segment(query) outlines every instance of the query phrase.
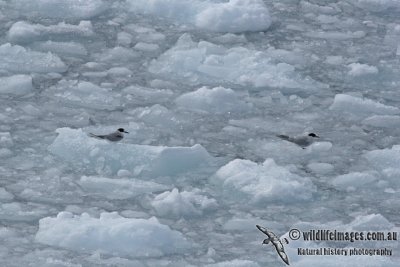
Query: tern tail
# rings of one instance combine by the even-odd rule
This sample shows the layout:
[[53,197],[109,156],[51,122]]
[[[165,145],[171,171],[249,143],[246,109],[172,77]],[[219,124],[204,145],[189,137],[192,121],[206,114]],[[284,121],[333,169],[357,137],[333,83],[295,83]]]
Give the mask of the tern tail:
[[276,136],[284,140],[288,140],[289,138],[289,136],[285,135],[278,135]]
[[92,133],[89,133],[89,136],[92,137],[102,139],[104,139],[104,137],[100,135],[96,135]]

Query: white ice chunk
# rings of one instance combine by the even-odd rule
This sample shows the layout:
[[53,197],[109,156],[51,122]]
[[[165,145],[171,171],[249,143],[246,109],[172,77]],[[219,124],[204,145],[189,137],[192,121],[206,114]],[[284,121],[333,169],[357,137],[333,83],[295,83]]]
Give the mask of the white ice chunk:
[[14,197],[15,196],[4,189],[5,188],[0,187],[0,201],[4,202],[7,201],[11,201]]
[[179,232],[172,230],[166,225],[159,223],[155,217],[148,219],[142,219],[126,218],[122,217],[116,213],[101,213],[100,218],[94,218],[86,213],[79,215],[74,215],[68,212],[61,212],[55,217],[47,217],[39,220],[39,229],[35,237],[36,242],[54,246],[62,247],[74,250],[91,252],[98,251],[105,253],[133,257],[159,257],[171,254],[181,254],[191,247],[191,243]]
[[42,16],[50,18],[69,19],[85,19],[94,17],[106,11],[109,5],[108,1],[98,0],[84,0],[86,1],[78,0],[39,0],[35,1],[27,0],[12,0],[13,6],[17,8],[21,12],[29,14],[29,13],[38,14]]
[[374,115],[367,118],[362,121],[362,124],[375,127],[382,128],[396,128],[396,130],[399,124],[400,126],[400,116],[392,115]]
[[270,53],[239,47],[227,48],[223,46],[213,44],[205,41],[193,42],[191,38],[188,34],[184,34],[179,39],[176,45],[168,50],[157,59],[152,61],[149,67],[149,71],[169,79],[174,78],[184,83],[195,84],[208,84],[217,82],[221,84],[225,84],[233,83],[241,85],[259,87],[275,87],[292,91],[307,90],[314,90],[318,88],[325,88],[328,86],[312,80],[310,77],[301,77],[295,70],[293,66],[274,58],[276,56],[274,51]]
[[165,102],[170,99],[173,94],[172,90],[166,89],[156,89],[145,87],[134,85],[127,87],[123,89],[122,90],[123,93],[127,94],[126,98],[131,102],[129,103],[138,103],[142,104],[146,103],[150,104],[155,103],[160,103]]
[[45,42],[36,42],[30,46],[33,49],[39,51],[47,52],[51,52],[57,54],[68,56],[75,56],[77,57],[86,56],[88,53],[86,49],[82,44],[74,42],[59,42],[47,41]]
[[362,76],[372,74],[376,74],[379,72],[377,67],[368,65],[366,64],[354,63],[352,63],[348,65],[349,69],[350,69],[348,73],[351,76]]
[[202,87],[195,91],[183,94],[176,99],[177,105],[183,108],[197,111],[215,113],[220,114],[220,113],[243,112],[247,111],[253,106],[243,101],[243,97],[241,97],[231,89],[222,87],[217,87],[210,89],[206,87]]
[[325,174],[332,173],[334,169],[333,165],[328,163],[325,163],[315,162],[307,165],[308,168],[312,171],[317,174]]
[[116,67],[109,69],[107,72],[108,75],[116,76],[127,77],[131,77],[133,73],[132,71],[127,68],[123,67]]
[[325,62],[328,64],[335,65],[339,65],[343,64],[344,60],[342,56],[327,56]]
[[18,73],[37,73],[60,72],[64,72],[67,70],[67,66],[62,62],[60,58],[55,55],[51,53],[45,53],[33,51],[17,45],[12,46],[11,44],[7,43],[0,46],[0,69],[9,70],[7,71]]
[[0,94],[7,94],[19,96],[27,94],[32,92],[33,89],[32,84],[32,77],[29,75],[12,75],[14,76],[4,77],[0,77]]
[[158,192],[166,190],[170,188],[170,187],[153,182],[149,181],[145,181],[136,179],[112,179],[104,177],[89,176],[82,176],[78,184],[88,193],[104,197],[108,199],[127,199],[135,197],[141,195],[154,192]]
[[107,88],[103,88],[96,85],[92,83],[84,81],[78,81],[72,80],[70,81],[62,80],[53,88],[54,92],[54,96],[58,99],[66,103],[81,107],[87,107],[95,109],[106,109],[111,110],[121,106],[120,94],[114,93],[111,89]]
[[383,189],[396,192],[400,192],[400,179],[399,181],[400,173],[400,145],[395,145],[391,148],[383,149],[369,151],[364,153],[363,157],[366,158],[370,166],[375,169],[379,173],[376,175],[379,179],[376,183],[377,186],[371,187],[375,191],[378,189]]
[[400,2],[397,0],[351,0],[349,2],[359,7],[369,11],[376,12],[380,12],[391,9],[392,10],[399,10],[400,8]]
[[130,34],[126,32],[119,32],[117,35],[117,43],[121,45],[127,46],[131,44],[132,42],[133,36]]
[[347,31],[347,32],[327,31],[311,31],[304,34],[305,36],[318,39],[337,40],[343,40],[358,39],[362,38],[366,36],[366,32],[362,31],[357,31],[353,32]]
[[49,150],[54,154],[73,164],[80,166],[85,166],[99,172],[117,173],[121,169],[125,169],[134,173],[149,172],[154,175],[174,175],[185,172],[192,171],[202,166],[208,166],[212,158],[204,148],[200,145],[195,145],[191,147],[171,147],[140,145],[123,143],[114,143],[90,137],[80,129],[60,128],[55,131],[59,134],[54,142],[49,146]]
[[255,203],[264,205],[270,202],[278,202],[291,203],[301,201],[308,200],[312,197],[312,193],[315,192],[315,188],[309,178],[299,176],[291,172],[287,169],[276,164],[273,159],[267,159],[262,165],[248,160],[235,159],[219,169],[211,180],[221,187],[224,197],[231,200],[242,202],[246,200]]
[[172,128],[176,127],[178,123],[173,112],[172,112],[162,105],[157,104],[150,107],[140,108],[137,109],[136,112],[139,112],[138,117],[139,118],[147,124],[152,125],[160,125],[164,128]]
[[341,112],[345,112],[360,116],[379,115],[393,115],[398,114],[400,110],[396,107],[385,105],[381,103],[368,99],[353,96],[344,94],[336,94],[333,103],[330,107],[331,110]]
[[346,174],[337,176],[331,182],[333,185],[341,189],[352,191],[356,190],[368,185],[369,184],[376,181],[378,178],[374,175],[372,173],[362,172],[354,172]]
[[11,42],[16,43],[28,43],[39,40],[45,40],[56,36],[60,38],[65,38],[66,36],[81,37],[88,37],[94,34],[91,22],[89,21],[81,21],[78,25],[68,24],[64,22],[54,25],[47,26],[39,24],[33,24],[23,21],[18,21],[11,26],[8,33],[8,38]]
[[192,0],[188,1],[172,0],[130,0],[129,2],[131,11],[137,13],[153,14],[159,16],[166,17],[182,23],[194,25],[198,27],[209,31],[226,32],[261,31],[268,29],[271,24],[271,19],[268,10],[262,0],[231,0],[223,2],[215,3],[207,1]]
[[134,61],[138,56],[137,52],[133,51],[132,49],[118,46],[113,48],[106,50],[99,54],[95,55],[100,61],[108,63],[114,63],[118,64],[130,62]]
[[0,132],[0,146],[4,148],[5,147],[9,147],[13,146],[14,143],[12,138],[10,132]]
[[157,195],[151,203],[157,214],[162,217],[178,218],[183,217],[187,217],[200,216],[205,212],[216,208],[217,204],[215,200],[206,196],[202,195],[200,190],[186,191],[181,191],[180,193],[176,187],[172,191],[168,191]]
[[134,47],[137,51],[138,50],[146,52],[150,52],[157,51],[159,48],[160,47],[156,44],[146,43],[142,42],[138,42]]
[[7,221],[19,221],[23,222],[34,221],[38,220],[41,217],[47,215],[49,211],[48,207],[38,206],[28,204],[24,204],[16,202],[12,202],[10,203],[6,203],[0,204],[0,220]]
[[310,1],[301,0],[300,2],[300,6],[303,12],[307,13],[311,13],[320,14],[320,13],[325,14],[336,14],[340,12],[340,9],[330,6],[326,5],[325,4],[321,2],[321,5],[320,5],[308,2]]
[[400,145],[394,145],[390,150],[390,148],[378,150],[369,151],[364,155],[370,163],[374,167],[379,170],[382,170],[391,168],[396,169],[400,169]]
[[263,1],[257,0],[230,0],[227,2],[212,4],[208,4],[210,5],[196,15],[195,24],[197,27],[212,31],[223,32],[231,32],[233,33],[249,31],[262,31],[268,29],[271,24],[271,19],[268,10]]

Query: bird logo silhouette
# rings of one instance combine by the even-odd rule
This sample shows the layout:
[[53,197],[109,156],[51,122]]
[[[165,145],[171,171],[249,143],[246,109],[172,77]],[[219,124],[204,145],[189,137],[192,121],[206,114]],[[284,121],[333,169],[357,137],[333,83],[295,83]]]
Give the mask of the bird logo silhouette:
[[[288,265],[290,265],[288,257],[284,250],[284,247],[280,239],[271,231],[264,227],[257,225],[256,226],[257,228],[266,235],[268,236],[268,238],[263,240],[263,243],[261,244],[268,244],[270,241],[275,248],[278,254],[283,261],[284,262]],[[284,240],[286,244],[288,244],[288,240],[285,238]]]

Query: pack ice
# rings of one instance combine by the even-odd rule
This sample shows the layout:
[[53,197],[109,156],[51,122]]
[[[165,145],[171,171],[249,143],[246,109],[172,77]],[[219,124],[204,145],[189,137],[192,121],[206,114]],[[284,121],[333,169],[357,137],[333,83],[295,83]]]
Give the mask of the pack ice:
[[80,129],[60,128],[55,131],[59,134],[54,141],[49,147],[50,152],[71,163],[77,166],[84,167],[99,173],[104,173],[115,174],[121,169],[128,170],[136,174],[145,173],[153,175],[175,175],[197,169],[201,167],[207,167],[213,159],[201,145],[195,145],[191,147],[168,147],[130,144],[124,143],[111,143],[107,141],[95,139],[90,137]]
[[197,27],[211,31],[224,32],[234,32],[255,31],[266,30],[271,24],[271,20],[268,9],[261,0],[231,0],[224,2],[214,3],[210,1],[204,1],[194,0],[186,1],[174,0],[170,1],[162,0],[153,0],[149,1],[141,0],[129,0],[129,6],[131,11],[137,13],[152,14],[168,18],[183,23],[195,25]]
[[86,213],[79,215],[74,215],[68,212],[61,212],[55,217],[48,217],[44,218],[39,221],[39,230],[35,236],[35,240],[40,243],[62,247],[74,250],[91,252],[98,251],[122,256],[137,257],[158,257],[170,254],[178,254],[183,253],[191,248],[191,242],[186,239],[180,232],[173,230],[166,225],[162,224],[154,217],[147,219],[133,219],[125,218],[115,213],[102,213],[99,218],[92,217]]

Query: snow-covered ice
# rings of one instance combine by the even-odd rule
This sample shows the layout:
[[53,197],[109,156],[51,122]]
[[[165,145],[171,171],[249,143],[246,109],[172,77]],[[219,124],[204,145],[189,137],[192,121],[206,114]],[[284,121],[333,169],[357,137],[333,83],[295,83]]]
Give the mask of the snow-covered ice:
[[193,217],[197,217],[201,215],[205,212],[216,209],[217,205],[215,200],[201,194],[200,190],[179,192],[178,188],[174,188],[172,191],[168,191],[157,195],[151,203],[157,214],[162,217],[176,217],[178,218],[182,216],[188,218]]
[[310,179],[306,177],[301,177],[276,164],[273,159],[268,159],[260,165],[254,162],[247,160],[239,160],[237,159],[230,162],[226,165],[220,168],[216,173],[215,177],[211,178],[213,182],[217,184],[224,195],[226,201],[241,202],[245,199],[255,204],[262,205],[267,205],[268,202],[293,202],[310,200],[315,189]]
[[218,87],[210,89],[203,87],[195,91],[189,93],[183,94],[176,99],[176,103],[181,107],[187,109],[196,111],[216,113],[244,112],[248,111],[251,107],[251,105],[242,100],[243,96],[238,95],[231,89],[222,87]]
[[18,21],[11,26],[8,32],[8,38],[11,42],[16,43],[29,43],[33,41],[40,40],[52,39],[57,38],[66,40],[70,36],[78,37],[76,36],[89,37],[94,35],[94,34],[91,22],[89,21],[80,21],[78,25],[68,24],[64,22],[58,23],[57,25],[53,25],[47,26],[39,24],[32,24],[25,21]]
[[35,237],[36,241],[45,244],[68,248],[73,250],[94,251],[100,251],[118,255],[128,255],[131,257],[158,257],[170,254],[177,254],[182,253],[191,248],[191,242],[186,239],[182,234],[161,223],[154,217],[147,219],[130,219],[122,217],[116,213],[102,213],[99,218],[93,218],[89,214],[85,213],[79,216],[74,215],[68,212],[61,212],[55,217],[48,217],[44,218],[39,221],[39,230]]
[[157,146],[139,145],[123,143],[116,144],[90,137],[84,131],[67,128],[57,129],[58,136],[55,140],[49,147],[49,151],[61,158],[75,165],[87,168],[100,173],[116,173],[121,169],[129,170],[133,173],[147,173],[160,176],[164,175],[168,176],[195,170],[196,168],[209,166],[212,160],[212,158],[202,146],[197,144],[191,147],[167,147]]
[[41,0],[32,2],[28,0],[11,0],[12,4],[18,11],[23,12],[34,15],[38,15],[50,18],[69,19],[83,19],[95,17],[103,12],[107,9],[109,5],[107,1],[99,0],[89,0],[85,1],[75,0]]
[[32,77],[28,75],[13,75],[15,76],[4,77],[0,77],[0,94],[7,94],[14,95],[18,96],[27,94],[32,92],[33,91],[32,82]]
[[179,39],[175,46],[163,54],[156,60],[152,61],[149,67],[149,71],[163,77],[174,78],[186,83],[193,84],[207,84],[214,83],[227,84],[232,83],[245,86],[278,88],[292,91],[311,90],[328,87],[327,85],[314,81],[309,77],[303,77],[297,73],[294,66],[287,63],[279,56],[275,59],[273,53],[254,50],[241,47],[226,48],[206,41],[194,42],[188,34],[184,34]]
[[67,67],[61,59],[57,56],[50,53],[45,53],[33,51],[17,45],[12,45],[7,43],[0,46],[0,67],[2,70],[6,70],[13,73],[38,73],[59,72],[61,73],[66,71]]
[[102,177],[92,176],[90,177],[86,176],[82,176],[78,183],[84,190],[90,194],[96,195],[104,197],[108,199],[126,199],[131,198],[149,193],[166,190],[170,187],[163,185],[148,181],[144,181],[136,179],[113,179]]
[[195,0],[185,1],[174,0],[170,1],[162,0],[153,0],[149,1],[141,0],[129,0],[129,6],[131,11],[137,13],[153,14],[159,16],[165,17],[185,23],[194,25],[200,28],[212,31],[225,32],[234,32],[255,31],[266,30],[271,24],[271,20],[268,9],[261,0],[230,0],[226,2],[212,3],[213,2]]
[[332,105],[331,105],[330,109],[340,112],[344,112],[358,116],[379,115],[392,115],[399,114],[400,109],[396,107],[383,104],[369,99],[342,94],[337,94]]

